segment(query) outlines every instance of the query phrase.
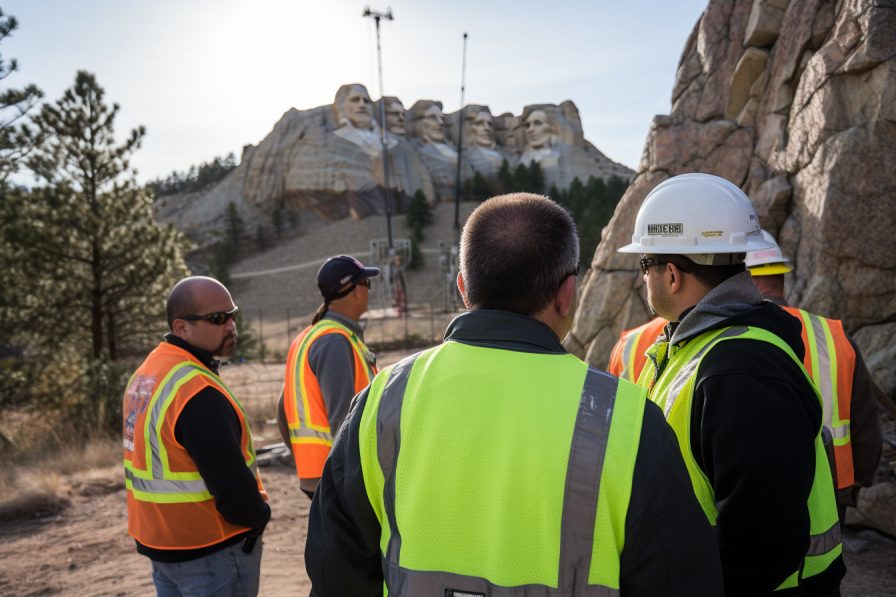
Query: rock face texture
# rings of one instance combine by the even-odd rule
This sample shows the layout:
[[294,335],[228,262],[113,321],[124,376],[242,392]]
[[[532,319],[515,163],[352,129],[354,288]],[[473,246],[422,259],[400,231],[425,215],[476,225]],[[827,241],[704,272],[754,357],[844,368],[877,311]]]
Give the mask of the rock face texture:
[[209,232],[231,200],[247,215],[269,214],[278,207],[310,208],[329,220],[363,216],[384,211],[386,186],[384,171],[383,129],[385,125],[390,194],[399,213],[418,189],[432,202],[454,199],[460,134],[463,129],[462,181],[481,173],[497,195],[502,190],[497,175],[504,159],[511,168],[534,161],[541,165],[548,189],[553,183],[562,191],[577,177],[585,184],[591,175],[605,180],[615,175],[630,180],[635,172],[609,159],[584,137],[578,110],[573,102],[527,106],[520,117],[505,114],[494,118],[487,106],[466,106],[461,129],[461,112],[443,115],[441,102],[421,99],[407,110],[398,98],[388,97],[373,104],[364,86],[352,83],[338,89],[333,104],[303,111],[290,109],[257,146],[245,146],[240,165],[216,187],[197,193],[162,198],[156,207],[157,218],[191,231],[194,238],[210,237]]
[[893,351],[896,320],[896,165],[896,0],[711,0],[686,43],[672,94],[672,114],[654,119],[635,178],[605,231],[581,290],[580,308],[566,346],[594,366],[606,367],[611,349],[621,333],[650,319],[636,255],[619,255],[615,251],[629,241],[643,197],[665,178],[699,171],[721,176],[740,186],[751,198],[763,228],[775,235],[784,253],[794,261],[794,273],[787,276],[787,299],[791,304],[826,317],[840,319],[856,339],[877,380],[892,397],[896,391],[896,355]]

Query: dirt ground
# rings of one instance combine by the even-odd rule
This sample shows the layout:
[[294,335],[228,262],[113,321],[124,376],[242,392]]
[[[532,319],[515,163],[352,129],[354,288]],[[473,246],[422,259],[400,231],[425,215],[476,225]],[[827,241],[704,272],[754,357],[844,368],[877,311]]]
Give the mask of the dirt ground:
[[[133,539],[127,535],[127,508],[122,469],[117,465],[63,477],[58,496],[69,500],[70,506],[60,512],[34,511],[27,518],[0,523],[0,595],[33,597],[49,595],[104,596],[154,596],[149,560],[136,553]],[[260,470],[270,498],[272,517],[264,535],[260,596],[307,595],[311,587],[305,572],[303,556],[310,502],[300,491],[294,468],[275,461]],[[849,571],[842,587],[844,597],[890,597],[896,593],[896,541],[870,530],[847,529],[844,538],[844,557]],[[224,368],[222,375],[250,412],[257,446],[280,441],[274,425],[265,424],[282,384],[282,365],[250,365]],[[380,362],[385,366],[404,358],[413,351],[398,351],[380,354]]]
[[[123,479],[118,466],[68,478],[66,482],[73,504],[71,508],[57,515],[0,525],[0,594],[11,596],[75,595],[106,596],[154,595],[149,561],[136,553],[133,539],[127,535],[127,510]],[[310,501],[300,492],[294,469],[278,463],[261,470],[269,496],[273,514],[264,536],[260,596],[308,595],[310,585],[305,572],[303,555]],[[860,554],[843,553],[849,571],[842,588],[843,597],[890,597],[896,593],[896,543],[873,532],[848,529],[846,540],[867,542],[867,550]]]

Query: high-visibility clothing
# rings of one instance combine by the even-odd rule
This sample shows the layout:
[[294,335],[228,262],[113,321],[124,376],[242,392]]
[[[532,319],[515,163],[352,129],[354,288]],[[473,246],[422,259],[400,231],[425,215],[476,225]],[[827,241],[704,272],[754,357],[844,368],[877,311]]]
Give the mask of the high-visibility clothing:
[[319,478],[333,442],[333,435],[337,430],[330,430],[327,408],[317,379],[309,364],[309,352],[313,342],[326,334],[340,334],[347,338],[352,347],[354,356],[354,372],[346,371],[345,375],[354,374],[355,392],[360,392],[368,385],[376,373],[369,350],[356,334],[336,321],[324,319],[302,331],[293,341],[288,354],[285,384],[284,404],[298,477],[305,479]]
[[856,354],[845,334],[841,321],[827,319],[796,308],[783,308],[802,322],[802,338],[806,349],[803,365],[821,394],[823,405],[823,424],[830,429],[833,439],[838,488],[852,487],[855,483],[850,430],[850,410]]
[[657,339],[661,335],[668,320],[659,317],[639,327],[622,333],[611,354],[609,365],[607,371],[613,375],[636,383],[647,360],[646,351]]
[[[648,350],[649,361],[642,372],[639,382],[642,386],[650,386],[649,398],[663,409],[668,422],[676,434],[697,498],[712,525],[716,524],[717,512],[713,487],[693,456],[690,444],[691,411],[697,374],[702,360],[714,346],[723,341],[742,340],[758,340],[766,342],[781,349],[803,368],[792,349],[776,335],[757,327],[736,326],[706,332],[680,345],[671,345],[667,342],[657,343]],[[798,586],[800,578],[807,578],[823,572],[841,553],[840,529],[832,477],[822,438],[822,425],[815,436],[816,460],[814,482],[807,502],[810,519],[810,547],[805,557],[803,567],[793,572],[777,590]],[[807,375],[807,379],[821,402],[818,390]],[[654,377],[659,366],[659,378]]]
[[509,597],[536,595],[618,595],[625,525],[646,400],[646,389],[591,368],[569,354],[538,354],[489,349],[450,341],[398,363],[379,374],[371,386],[359,426],[360,457],[367,496],[381,524],[381,549],[386,592],[401,595],[437,595],[498,594]]
[[267,496],[257,471],[254,446],[243,408],[222,380],[187,351],[168,343],[161,343],[131,377],[124,399],[124,460],[128,505],[128,532],[143,545],[156,549],[172,550],[193,549],[209,546],[251,529],[229,523],[217,511],[214,498],[208,490],[189,453],[175,438],[175,426],[179,415],[190,399],[206,387],[212,387],[220,391],[231,404],[240,422],[241,430],[241,447],[246,464],[256,478],[259,492],[266,501]]

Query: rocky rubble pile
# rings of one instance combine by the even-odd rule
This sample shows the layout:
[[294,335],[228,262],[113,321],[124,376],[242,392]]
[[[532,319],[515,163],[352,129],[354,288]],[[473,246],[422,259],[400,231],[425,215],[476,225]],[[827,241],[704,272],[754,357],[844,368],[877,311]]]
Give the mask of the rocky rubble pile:
[[677,73],[671,115],[656,116],[653,122],[636,176],[607,227],[582,286],[579,311],[566,346],[593,366],[606,367],[611,349],[621,333],[650,319],[636,255],[617,254],[615,250],[629,242],[640,205],[647,194],[662,181],[679,174],[699,172],[721,176],[740,186],[750,197],[764,229],[776,235],[785,254],[794,260],[794,274],[787,277],[787,300],[793,305],[842,322],[858,343],[875,378],[891,397],[896,393],[896,217],[896,3],[892,0],[711,0],[686,43]]

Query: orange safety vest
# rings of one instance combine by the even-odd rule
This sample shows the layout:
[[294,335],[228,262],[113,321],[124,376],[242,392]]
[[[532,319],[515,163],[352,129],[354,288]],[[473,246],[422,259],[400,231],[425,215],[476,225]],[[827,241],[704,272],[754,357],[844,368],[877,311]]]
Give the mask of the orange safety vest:
[[128,533],[143,545],[156,549],[171,550],[194,549],[213,545],[251,529],[231,524],[222,517],[194,462],[186,450],[175,438],[175,425],[179,415],[190,399],[209,385],[220,391],[230,403],[239,418],[241,429],[241,447],[246,463],[256,478],[259,492],[266,501],[267,495],[257,471],[254,446],[243,408],[221,379],[186,350],[164,342],[154,350],[130,379],[124,398],[124,460],[128,506]]
[[609,365],[607,371],[611,374],[631,382],[636,383],[647,361],[646,350],[654,344],[658,336],[662,334],[664,328],[668,321],[659,317],[637,328],[622,333],[611,354]]
[[856,360],[856,355],[844,332],[841,321],[828,319],[791,307],[783,308],[802,322],[802,338],[805,348],[804,367],[821,393],[823,404],[823,424],[832,431],[838,483],[839,488],[850,487],[855,484],[850,431],[850,411],[852,387]]
[[292,342],[288,355],[284,394],[284,404],[298,477],[306,479],[320,478],[333,441],[332,432],[338,431],[330,429],[327,409],[318,381],[311,369],[308,357],[312,343],[325,334],[340,334],[348,339],[353,349],[354,359],[354,378],[356,395],[370,384],[377,372],[368,349],[357,335],[344,326],[330,319],[324,319],[302,331]]

